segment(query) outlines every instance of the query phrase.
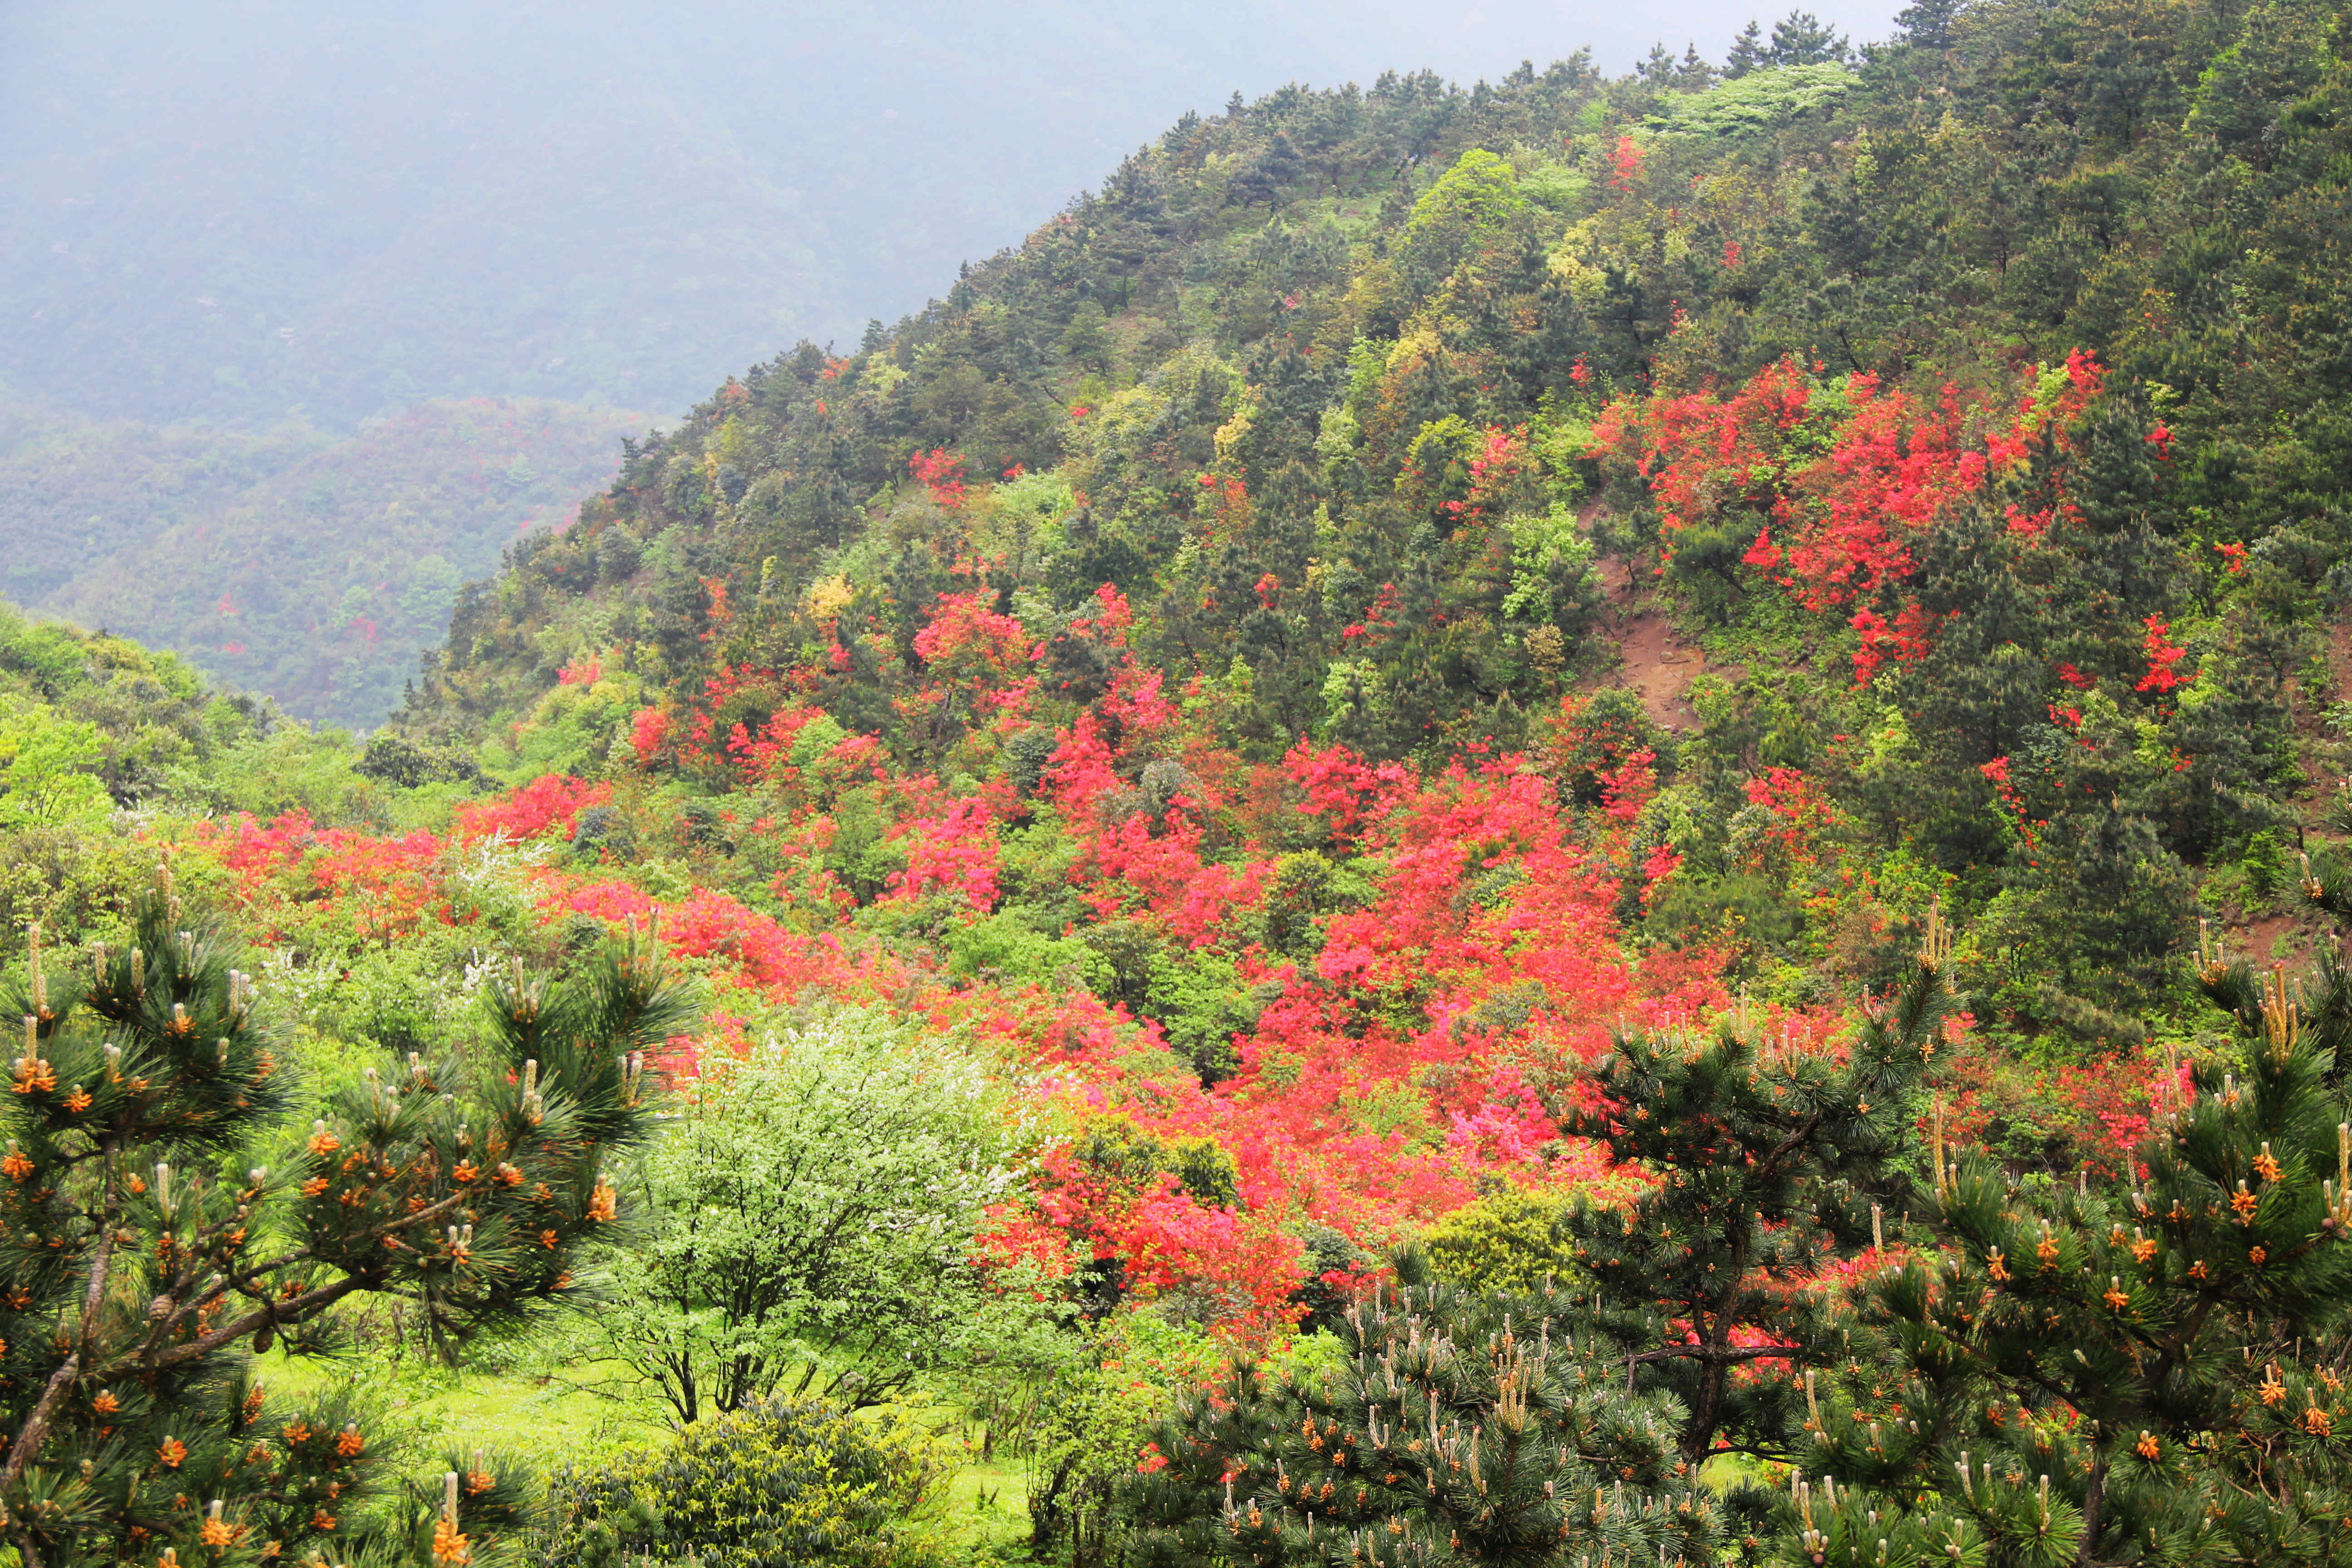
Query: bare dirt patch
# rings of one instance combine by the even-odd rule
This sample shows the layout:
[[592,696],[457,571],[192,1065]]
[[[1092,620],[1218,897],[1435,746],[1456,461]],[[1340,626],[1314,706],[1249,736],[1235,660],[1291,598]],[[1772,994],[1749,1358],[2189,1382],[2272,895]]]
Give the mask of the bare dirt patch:
[[1618,667],[1591,681],[1593,687],[1619,686],[1636,692],[1652,721],[1673,731],[1696,730],[1701,722],[1686,697],[1691,685],[1706,666],[1704,650],[1679,636],[1667,616],[1637,589],[1628,563],[1622,557],[1605,556],[1597,563],[1607,601],[1597,626],[1601,637],[1618,656]]

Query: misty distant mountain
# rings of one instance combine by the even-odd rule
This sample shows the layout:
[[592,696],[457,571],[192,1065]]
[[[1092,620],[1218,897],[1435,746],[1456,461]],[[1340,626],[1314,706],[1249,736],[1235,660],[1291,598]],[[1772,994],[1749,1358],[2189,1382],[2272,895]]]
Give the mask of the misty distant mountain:
[[[1716,55],[1752,7],[1727,0],[1666,13],[1509,2],[1435,9],[1389,0],[1028,1],[995,5],[709,0],[651,8],[603,0],[427,0],[390,7],[104,0],[19,0],[0,21],[0,384],[17,396],[96,418],[345,426],[436,396],[522,395],[655,410],[681,408],[721,374],[805,337],[852,343],[869,317],[893,318],[947,289],[960,262],[1007,245],[1189,109],[1213,112],[1231,92],[1429,67],[1469,80],[1593,46],[1602,65],[1622,67],[1656,38]],[[1883,9],[1852,3],[1824,14],[1876,31]]]

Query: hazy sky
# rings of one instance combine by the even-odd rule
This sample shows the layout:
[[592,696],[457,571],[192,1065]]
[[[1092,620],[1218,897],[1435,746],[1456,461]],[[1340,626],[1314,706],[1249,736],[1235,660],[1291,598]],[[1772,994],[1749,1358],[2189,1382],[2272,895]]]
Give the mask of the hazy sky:
[[[531,394],[672,413],[726,374],[805,335],[848,342],[869,315],[892,319],[944,289],[959,262],[1011,243],[1183,112],[1299,80],[1319,85],[1428,67],[1466,82],[1591,47],[1601,66],[1623,69],[1657,40],[1718,58],[1752,7],[1727,0],[1675,6],[1535,4],[1528,0],[1053,0],[977,5],[943,0],[406,0],[394,6],[288,0],[10,0],[0,12],[0,390],[61,407],[161,419],[267,421],[292,412],[335,426],[436,395]],[[1837,0],[1813,8],[1859,38],[1880,36],[1894,7]]]

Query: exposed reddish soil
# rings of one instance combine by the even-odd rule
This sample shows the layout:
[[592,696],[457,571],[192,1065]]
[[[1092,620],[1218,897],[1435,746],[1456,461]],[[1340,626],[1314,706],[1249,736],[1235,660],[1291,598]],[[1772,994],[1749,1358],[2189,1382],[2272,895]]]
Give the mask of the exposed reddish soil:
[[2294,943],[2293,956],[2298,965],[2309,963],[2312,957],[2310,933],[2294,915],[2268,915],[2253,921],[2241,930],[2228,931],[2231,946],[2237,947],[2261,969],[2273,962],[2273,949],[2282,936]]
[[1705,667],[1705,651],[1678,636],[1665,614],[1645,603],[1634,584],[1629,565],[1622,557],[1607,556],[1597,563],[1607,600],[1599,623],[1600,636],[1617,649],[1619,667],[1592,682],[1595,687],[1620,686],[1635,691],[1653,721],[1671,731],[1696,730],[1700,721],[1686,698],[1691,684]]

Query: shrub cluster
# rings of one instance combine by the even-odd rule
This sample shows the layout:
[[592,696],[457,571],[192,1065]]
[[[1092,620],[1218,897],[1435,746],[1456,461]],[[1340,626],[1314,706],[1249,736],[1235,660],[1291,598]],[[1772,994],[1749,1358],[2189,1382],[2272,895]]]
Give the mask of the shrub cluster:
[[646,1562],[697,1562],[704,1568],[769,1568],[784,1563],[870,1565],[922,1563],[931,1555],[921,1521],[943,1480],[944,1466],[938,1448],[908,1423],[859,1418],[823,1403],[782,1398],[686,1426],[667,1443],[638,1448],[598,1468],[564,1468],[550,1484],[553,1525],[541,1552],[545,1568],[620,1568]]

